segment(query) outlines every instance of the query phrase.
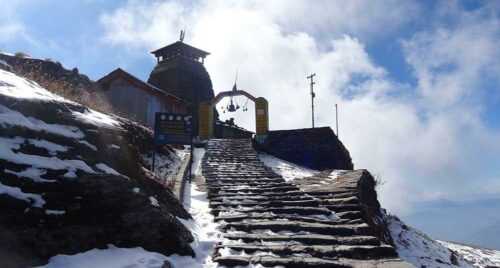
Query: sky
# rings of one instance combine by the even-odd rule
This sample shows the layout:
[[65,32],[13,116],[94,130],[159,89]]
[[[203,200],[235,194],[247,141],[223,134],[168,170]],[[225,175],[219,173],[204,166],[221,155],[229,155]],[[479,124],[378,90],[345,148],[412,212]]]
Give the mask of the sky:
[[[185,42],[212,53],[204,61],[216,92],[230,90],[238,72],[238,87],[269,100],[271,130],[311,127],[310,99],[307,75],[316,72],[316,126],[335,126],[335,103],[339,108],[339,137],[349,150],[356,168],[366,168],[385,182],[379,189],[381,204],[391,212],[410,219],[434,202],[471,202],[482,204],[481,200],[500,200],[500,45],[500,1],[434,1],[356,0],[348,1],[266,0],[128,1],[83,0],[79,1],[35,0],[0,0],[0,50],[12,53],[22,51],[39,58],[49,58],[59,61],[67,68],[76,68],[95,80],[119,67],[146,81],[156,61],[149,52],[178,40],[181,28],[186,30]],[[248,105],[248,112],[232,114],[240,125],[254,130],[253,105]],[[500,220],[496,218],[482,223],[486,226]],[[238,99],[239,104],[245,104],[245,99]]]

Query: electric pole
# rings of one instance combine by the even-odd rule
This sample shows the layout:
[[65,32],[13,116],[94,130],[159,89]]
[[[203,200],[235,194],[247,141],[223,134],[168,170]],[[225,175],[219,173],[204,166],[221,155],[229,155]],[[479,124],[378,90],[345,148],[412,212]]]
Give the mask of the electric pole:
[[335,108],[336,120],[336,132],[337,138],[339,137],[338,126],[338,104],[335,104]]
[[316,127],[315,126],[314,106],[314,102],[315,94],[313,88],[313,87],[315,83],[313,80],[316,74],[314,73],[306,77],[310,80],[310,88],[311,100],[312,118],[312,128]]

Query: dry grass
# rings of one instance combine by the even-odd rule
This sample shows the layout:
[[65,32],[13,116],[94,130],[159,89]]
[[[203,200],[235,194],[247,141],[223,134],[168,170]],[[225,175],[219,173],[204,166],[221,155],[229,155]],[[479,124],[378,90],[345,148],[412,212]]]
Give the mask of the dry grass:
[[46,74],[36,71],[31,71],[27,72],[14,69],[15,72],[26,78],[34,81],[44,88],[53,93],[98,111],[105,113],[113,113],[115,112],[113,108],[109,103],[104,95],[97,90],[97,88],[86,88],[83,86],[77,86],[75,89],[75,85],[65,80],[57,80],[50,77]]

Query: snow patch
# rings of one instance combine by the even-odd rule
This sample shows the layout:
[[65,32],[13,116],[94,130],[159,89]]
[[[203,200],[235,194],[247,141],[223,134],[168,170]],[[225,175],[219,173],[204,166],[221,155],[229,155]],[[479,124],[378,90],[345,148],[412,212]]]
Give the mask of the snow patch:
[[74,111],[73,116],[85,122],[101,127],[111,127],[113,128],[120,127],[120,123],[116,120],[114,119],[110,116],[87,108],[83,113]]
[[17,172],[6,169],[3,171],[6,173],[12,174],[22,178],[28,178],[35,182],[43,183],[54,182],[57,180],[50,180],[41,178],[41,176],[46,174],[46,170],[44,169],[40,169],[32,167],[29,167],[24,170],[20,172]]
[[156,207],[160,207],[158,200],[154,197],[152,196],[150,196],[149,199],[152,206]]
[[50,215],[63,215],[67,212],[64,210],[51,210],[47,209],[46,211],[45,209],[45,214]]
[[[157,153],[155,157],[155,169],[154,174],[160,178],[164,180],[169,180],[178,174],[182,164],[182,160],[178,157],[177,153],[173,154],[165,154]],[[142,155],[142,157],[148,168],[152,166],[152,153],[150,154]]]
[[[134,248],[118,248],[108,244],[108,249],[94,249],[73,255],[58,255],[51,258],[46,266],[42,266],[38,268],[82,268],[95,267],[118,268],[130,267],[131,268],[161,268],[167,258],[167,257],[161,254],[147,251],[140,247]],[[188,266],[173,266],[176,267],[190,267]]]
[[308,177],[316,175],[319,173],[318,171],[306,168],[267,154],[263,153],[259,153],[259,159],[267,166],[271,168],[275,172],[283,177],[286,181],[290,181],[295,179],[300,178]]
[[6,138],[0,137],[0,159],[4,159],[11,162],[19,164],[23,164],[39,168],[51,169],[55,169],[60,170],[65,169],[70,171],[74,171],[78,169],[84,171],[88,173],[94,173],[96,172],[83,161],[79,160],[63,160],[56,157],[47,157],[36,155],[32,155],[26,154],[19,152],[14,154],[14,150],[20,149],[20,144],[24,143],[25,139],[20,137],[12,138]]
[[[439,267],[443,268],[448,267],[450,268],[455,267],[467,268],[473,266],[457,255],[456,258],[452,258],[452,252],[446,247],[444,245],[413,228],[406,225],[394,216],[386,216],[386,221],[397,251],[400,258],[418,267]],[[452,261],[453,259],[457,262],[455,265]]]
[[108,174],[119,176],[124,176],[112,168],[107,165],[103,163],[99,163],[95,165],[98,169]]
[[110,148],[116,149],[120,149],[121,147],[117,145],[113,144],[112,145],[111,143]]
[[[194,219],[192,220],[185,220],[180,218],[176,218],[180,221],[191,231],[194,237],[194,241],[190,244],[195,252],[196,256],[195,258],[187,257],[177,257],[171,261],[175,267],[212,268],[217,267],[216,263],[212,262],[211,256],[216,243],[222,241],[222,235],[218,230],[219,224],[214,221],[214,216],[210,212],[209,203],[207,197],[207,193],[198,190],[196,184],[189,184],[191,185],[186,185],[184,197],[184,205]],[[202,150],[198,150],[198,156],[202,155]]]
[[335,180],[340,176],[346,173],[351,172],[353,171],[345,170],[333,170],[329,175],[328,177],[333,180]]
[[79,140],[78,142],[81,144],[83,144],[90,148],[91,149],[95,151],[97,151],[98,150],[96,146],[91,144],[88,142],[84,140]]
[[193,175],[197,176],[201,176],[201,162],[205,153],[205,149],[203,148],[194,148],[193,151],[193,157],[192,161],[193,161],[191,172]]
[[484,249],[480,248],[476,248],[465,245],[458,244],[450,242],[442,241],[438,241],[439,243],[462,256],[463,258],[474,265],[474,267],[482,268],[493,267],[500,267],[500,251],[496,250]]
[[0,94],[15,98],[26,99],[40,100],[49,101],[57,101],[71,103],[73,103],[59,96],[48,91],[40,86],[34,82],[20,77],[10,72],[6,71],[0,69],[0,81],[3,83],[0,83]]
[[13,187],[5,185],[0,182],[0,195],[5,194],[17,199],[30,203],[34,207],[40,207],[40,208],[44,206],[46,202],[45,201],[39,194],[26,193],[21,190],[21,189],[17,187]]
[[38,119],[30,117],[25,116],[19,112],[8,108],[6,106],[0,105],[0,125],[5,126],[15,126],[24,127],[36,131],[44,131],[48,133],[66,137],[79,139],[84,137],[84,134],[77,127],[73,126],[62,125],[56,124],[48,124]]
[[45,140],[33,139],[28,139],[28,142],[33,145],[37,147],[46,149],[51,155],[55,156],[57,153],[58,152],[66,152],[68,149],[68,147],[64,146],[51,142]]

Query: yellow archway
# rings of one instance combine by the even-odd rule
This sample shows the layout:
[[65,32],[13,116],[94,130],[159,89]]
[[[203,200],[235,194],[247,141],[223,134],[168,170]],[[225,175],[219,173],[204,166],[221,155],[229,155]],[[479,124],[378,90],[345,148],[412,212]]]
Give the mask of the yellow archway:
[[214,108],[224,97],[245,96],[255,103],[256,138],[259,143],[264,140],[269,130],[268,109],[268,103],[266,99],[262,97],[257,98],[243,90],[238,90],[235,85],[231,91],[226,91],[218,93],[216,97],[212,101],[206,102],[201,102],[199,108],[199,137],[202,141],[213,137],[214,128],[213,115]]

